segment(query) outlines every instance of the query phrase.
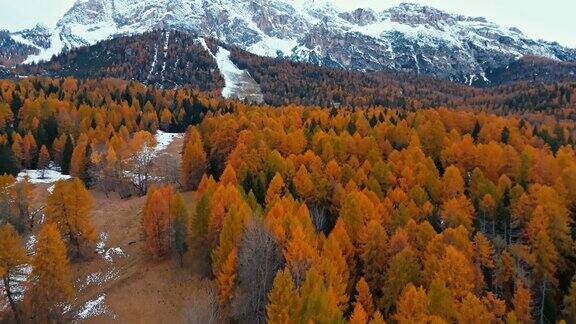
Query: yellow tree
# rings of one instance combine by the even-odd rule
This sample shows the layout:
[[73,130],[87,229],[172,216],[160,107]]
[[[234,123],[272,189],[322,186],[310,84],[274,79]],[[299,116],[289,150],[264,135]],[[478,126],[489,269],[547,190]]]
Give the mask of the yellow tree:
[[292,238],[289,241],[285,249],[284,254],[288,269],[290,270],[295,281],[295,284],[299,286],[305,278],[307,272],[317,261],[318,255],[313,244],[307,240],[300,226],[296,226],[292,234]]
[[29,169],[32,167],[33,162],[37,155],[38,151],[37,144],[31,132],[28,132],[26,136],[24,137],[23,142],[23,158],[24,166]]
[[380,298],[382,290],[384,287],[389,256],[382,251],[388,251],[388,236],[383,226],[379,223],[375,221],[371,221],[366,227],[364,231],[364,243],[361,252],[361,259],[363,264],[364,276],[371,290],[374,294],[376,298]]
[[428,290],[428,297],[430,301],[429,308],[429,312],[434,315],[438,316],[446,320],[454,322],[456,320],[457,312],[456,306],[457,304],[455,299],[451,291],[446,287],[445,283],[441,280],[433,280]]
[[347,195],[339,214],[344,222],[346,230],[353,242],[357,242],[359,240],[361,231],[368,222],[372,220],[378,220],[378,216],[376,207],[372,201],[362,192],[352,192]]
[[306,278],[299,290],[299,299],[296,307],[297,311],[296,322],[301,323],[344,323],[343,315],[338,305],[338,299],[331,287],[327,286],[322,277],[315,269],[312,269],[306,274]]
[[417,284],[419,283],[421,274],[421,265],[414,250],[410,247],[407,247],[393,257],[390,261],[389,268],[387,273],[383,290],[383,296],[380,301],[386,312],[388,312],[393,308],[397,301],[405,286],[410,283]]
[[314,183],[313,183],[309,173],[303,164],[299,169],[293,181],[297,192],[300,198],[307,200],[311,199],[314,192]]
[[428,322],[429,318],[428,308],[430,302],[423,288],[416,288],[413,284],[409,283],[404,289],[397,302],[396,312],[393,318],[400,324],[423,323]]
[[445,171],[444,175],[442,179],[442,183],[444,190],[444,198],[449,199],[454,198],[464,192],[464,181],[458,168],[454,166],[449,166]]
[[81,180],[75,179],[69,182],[61,181],[56,183],[53,191],[47,199],[46,206],[46,216],[49,222],[55,223],[58,227],[61,234],[67,241],[69,245],[69,252],[77,258],[82,256],[83,249],[92,245],[96,238],[96,232],[90,220],[89,215],[92,205],[92,197]]
[[463,195],[459,195],[444,202],[440,214],[442,221],[444,226],[449,227],[453,227],[455,228],[461,225],[470,231],[472,228],[474,209],[472,205],[467,197]]
[[39,155],[38,161],[38,165],[37,169],[40,170],[41,174],[41,178],[45,178],[45,172],[48,167],[50,160],[50,155],[46,146],[42,145]]
[[196,190],[207,168],[207,157],[203,147],[201,136],[195,127],[191,127],[187,136],[187,141],[185,144],[182,157],[181,170],[181,174],[182,186],[187,190]]
[[380,311],[376,311],[374,314],[373,318],[369,321],[369,324],[384,324],[386,323]]
[[16,304],[15,296],[17,297],[18,292],[12,290],[16,283],[15,278],[19,273],[20,268],[28,262],[28,257],[22,243],[21,238],[16,231],[11,225],[4,225],[0,227],[0,270],[1,268],[0,274],[3,280],[4,292],[14,315],[14,319],[18,323],[22,322],[20,311]]
[[33,321],[39,323],[48,323],[57,322],[61,319],[66,303],[70,301],[74,293],[66,250],[66,247],[60,236],[57,226],[51,222],[43,226],[38,236],[36,253],[32,264],[33,268],[29,283],[30,287],[26,295],[25,303],[32,316]]
[[284,188],[285,184],[282,177],[279,173],[276,173],[272,180],[271,181],[268,187],[265,198],[265,201],[267,205],[271,203],[276,197],[281,197],[282,195],[282,191]]
[[12,142],[13,142],[11,147],[13,155],[19,167],[24,167],[24,161],[23,144],[23,140],[20,134],[16,132],[14,132],[12,138]]
[[220,271],[216,275],[216,280],[219,290],[219,297],[220,303],[224,306],[229,306],[232,299],[235,286],[236,277],[237,257],[237,251],[235,247],[234,247],[227,257],[225,261],[222,265]]
[[218,244],[212,253],[212,264],[213,274],[217,277],[222,270],[230,257],[230,253],[236,249],[241,237],[247,219],[250,213],[249,208],[245,205],[240,209],[231,209],[226,215],[219,236]]
[[367,324],[368,320],[368,317],[361,303],[356,303],[349,322],[351,324]]
[[333,292],[337,299],[338,306],[344,311],[348,305],[349,296],[347,294],[349,281],[350,271],[347,266],[346,260],[342,253],[342,251],[337,240],[334,236],[331,236],[323,242],[322,253],[317,268],[320,274],[324,277],[327,284],[329,286],[333,289]]
[[274,280],[273,286],[268,296],[269,301],[266,310],[268,323],[295,323],[294,312],[297,297],[296,292],[290,271],[287,269],[278,271]]
[[172,238],[173,246],[179,260],[180,266],[183,266],[183,260],[184,254],[189,250],[189,240],[191,232],[191,219],[182,196],[180,193],[176,193],[173,198],[172,205],[171,203],[170,217],[172,220]]
[[460,305],[458,315],[458,323],[470,323],[474,324],[491,323],[495,320],[495,316],[487,309],[482,300],[477,297],[473,294],[469,292],[463,299]]
[[86,170],[88,163],[87,150],[88,146],[88,142],[87,138],[83,138],[73,149],[70,163],[70,175],[74,177],[84,178],[86,174]]
[[533,323],[531,312],[532,314],[531,303],[531,295],[529,289],[525,288],[523,282],[517,279],[516,284],[516,289],[512,303],[514,307],[514,312],[516,317],[520,323]]
[[146,247],[153,257],[158,258],[164,257],[170,252],[171,244],[170,238],[171,224],[171,206],[173,202],[174,192],[172,186],[168,185],[157,189],[151,188],[148,192],[146,202],[142,214],[142,222],[144,231]]
[[369,287],[365,279],[361,277],[356,286],[357,295],[356,298],[356,304],[361,304],[366,313],[367,317],[372,317],[374,310],[373,298],[370,292]]
[[532,265],[537,279],[541,284],[540,293],[541,306],[538,311],[539,317],[539,321],[543,323],[544,315],[544,301],[546,297],[547,288],[549,283],[556,284],[556,278],[557,264],[560,256],[553,242],[548,233],[549,223],[542,206],[538,206],[533,213],[532,219],[528,225],[527,231],[529,243]]

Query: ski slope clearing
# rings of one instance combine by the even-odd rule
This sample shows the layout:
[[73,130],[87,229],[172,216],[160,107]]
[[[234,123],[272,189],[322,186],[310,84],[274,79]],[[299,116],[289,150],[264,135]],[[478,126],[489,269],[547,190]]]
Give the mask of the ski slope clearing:
[[263,96],[260,87],[247,71],[239,69],[232,61],[230,58],[230,52],[226,49],[220,46],[215,56],[216,61],[221,74],[225,81],[225,85],[222,91],[222,96],[225,98],[236,98],[242,100],[247,100],[253,102],[259,103],[263,102]]

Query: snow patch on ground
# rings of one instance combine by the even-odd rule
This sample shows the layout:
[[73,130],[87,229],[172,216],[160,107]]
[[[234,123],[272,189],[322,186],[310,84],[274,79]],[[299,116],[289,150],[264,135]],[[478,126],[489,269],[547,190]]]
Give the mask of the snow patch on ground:
[[249,52],[262,56],[273,57],[277,57],[279,53],[286,57],[290,57],[292,53],[292,50],[298,46],[298,39],[282,39],[275,37],[271,37],[266,35],[262,35],[263,39],[259,42],[254,44],[247,48]]
[[230,51],[220,46],[215,56],[216,62],[220,72],[226,84],[222,90],[222,96],[227,99],[230,98],[237,98],[242,100],[247,99],[257,102],[263,102],[263,98],[260,87],[250,75],[248,72],[240,69],[234,64],[230,58]]
[[118,278],[120,274],[119,270],[115,268],[112,268],[106,271],[100,271],[88,274],[84,280],[78,280],[78,291],[82,291],[90,286],[99,286]]
[[156,46],[155,49],[154,55],[150,70],[146,79],[149,80],[152,75],[154,71],[154,69],[157,63],[158,55],[158,46]]
[[25,249],[26,247],[27,252],[31,254],[34,253],[35,248],[37,243],[37,239],[35,235],[30,235],[25,244]]
[[122,257],[126,257],[126,255],[123,250],[119,247],[113,247],[106,250],[106,252],[104,254],[104,258],[106,261],[111,262],[113,261],[113,257],[114,255]]
[[32,271],[32,265],[26,264],[16,268],[16,270],[10,274],[10,289],[14,295],[14,299],[17,301],[23,300],[24,294],[26,290],[27,286],[28,279]]
[[84,320],[93,317],[103,315],[109,315],[115,318],[115,317],[111,311],[105,303],[106,294],[104,293],[94,299],[88,301],[81,307],[76,316],[76,318],[80,320]]
[[98,241],[96,245],[96,252],[101,255],[103,259],[110,263],[114,261],[114,256],[121,257],[125,257],[127,256],[123,250],[119,247],[113,247],[107,248],[106,243],[108,239],[108,234],[105,232],[101,232]]
[[45,174],[42,179],[42,172],[39,170],[25,170],[20,172],[17,177],[17,181],[22,181],[26,178],[28,178],[28,181],[33,184],[47,184],[54,183],[61,180],[66,180],[71,179],[71,176],[62,174],[61,172],[54,170],[45,170]]
[[[18,302],[23,301],[25,291],[26,291],[28,279],[32,271],[32,265],[26,264],[18,267],[13,270],[9,275],[9,279],[10,289],[13,295],[14,300]],[[0,284],[0,296],[3,296],[0,299],[0,312],[9,307],[8,301],[4,298],[5,295],[4,284]]]
[[207,44],[204,38],[199,38],[195,41],[198,41],[203,48],[213,57],[216,59],[216,58],[211,51],[207,45]]
[[155,138],[157,145],[156,143],[155,151],[158,152],[165,150],[175,139],[181,138],[185,135],[182,133],[168,133],[158,130],[156,133]]
[[165,37],[164,49],[163,56],[163,61],[161,73],[161,80],[164,81],[164,73],[166,69],[167,60],[169,43],[170,37],[170,32],[166,32]]
[[105,232],[101,232],[99,236],[99,240],[96,245],[96,252],[99,254],[105,253],[104,252],[106,246],[106,242],[108,238],[108,234]]

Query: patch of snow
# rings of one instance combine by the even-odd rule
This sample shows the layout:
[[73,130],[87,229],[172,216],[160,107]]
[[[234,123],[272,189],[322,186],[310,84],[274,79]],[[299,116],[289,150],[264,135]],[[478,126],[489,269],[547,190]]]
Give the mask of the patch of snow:
[[10,37],[15,41],[22,44],[38,49],[40,51],[45,50],[32,42],[18,34],[14,34]]
[[231,52],[220,46],[215,57],[220,72],[226,84],[222,90],[222,96],[225,98],[238,98],[242,100],[251,97],[257,102],[262,102],[263,98],[260,87],[254,80],[247,71],[241,70],[234,64],[230,58],[230,53]]
[[[21,301],[27,288],[28,279],[32,271],[32,265],[26,264],[16,268],[13,272],[11,272],[9,277],[10,283],[10,289],[14,295],[14,299],[17,301]],[[3,287],[1,290],[0,291],[3,291]]]
[[170,36],[170,32],[166,32],[164,47],[163,57],[163,61],[161,73],[161,80],[164,81],[164,73],[166,69],[167,60],[168,52],[168,48]]
[[164,46],[164,56],[165,58],[167,54],[166,52],[168,49],[169,42],[170,36],[170,32],[166,32]]
[[229,51],[221,47],[219,47],[216,57],[217,64],[225,82],[225,86],[222,90],[222,96],[225,98],[230,98],[237,90],[238,86],[238,82],[244,73],[244,71],[239,69],[231,60]]
[[125,252],[119,247],[113,247],[107,248],[106,243],[108,239],[108,234],[105,232],[101,232],[98,241],[96,245],[96,252],[103,257],[102,258],[108,262],[113,262],[114,256],[126,257]]
[[158,152],[165,150],[174,140],[178,138],[181,138],[185,135],[182,133],[168,133],[158,130],[156,133],[155,138],[156,142],[155,151]]
[[84,320],[93,317],[103,315],[110,315],[114,317],[111,311],[105,303],[106,294],[103,294],[92,300],[87,301],[80,309],[76,315],[76,319]]
[[30,235],[25,244],[25,247],[28,252],[29,253],[33,253],[35,249],[37,241],[37,239],[35,235]]
[[65,313],[71,312],[69,311],[73,308],[72,307],[70,304],[67,304],[63,305],[63,314],[67,314]]
[[104,254],[104,259],[109,262],[113,262],[113,256],[116,255],[121,257],[125,257],[126,255],[123,250],[119,247],[111,247],[113,248],[109,248]]
[[17,177],[17,181],[23,181],[26,177],[30,183],[35,184],[49,184],[54,183],[61,180],[66,180],[71,179],[71,176],[62,174],[61,172],[54,170],[45,170],[44,178],[42,178],[41,170],[25,170],[20,172]]
[[43,61],[48,61],[55,55],[60,54],[65,47],[65,45],[60,36],[60,32],[53,30],[51,34],[50,41],[51,46],[49,48],[40,50],[39,54],[34,54],[27,57],[27,59],[22,63],[27,64],[37,63]]
[[119,277],[120,271],[114,268],[112,268],[104,272],[99,271],[94,273],[88,274],[84,280],[78,280],[78,291],[82,291],[89,286],[100,285],[104,284]]
[[215,57],[207,45],[207,44],[204,38],[198,38],[196,41],[200,43],[200,44],[211,56],[215,58]]
[[[101,23],[85,24],[71,24],[66,27],[70,27],[69,32],[73,35],[81,35],[83,41],[88,43],[84,45],[95,44],[100,41],[107,39],[111,37],[118,32],[117,26],[113,23],[105,22],[99,22]],[[101,14],[99,11],[95,14]]]
[[106,242],[108,238],[108,234],[105,232],[101,232],[99,236],[99,240],[96,245],[96,251],[98,254],[102,254],[105,253],[106,243]]
[[271,57],[276,57],[279,52],[283,56],[288,57],[292,54],[292,50],[298,46],[298,39],[282,39],[275,37],[271,37],[263,34],[262,40],[254,44],[247,48],[248,51],[257,55]]
[[150,70],[146,79],[148,80],[152,76],[156,63],[157,65],[158,53],[158,46],[155,46],[155,51],[152,64]]
[[47,189],[47,190],[50,194],[53,193],[54,189],[55,189],[55,185],[53,185],[48,188]]

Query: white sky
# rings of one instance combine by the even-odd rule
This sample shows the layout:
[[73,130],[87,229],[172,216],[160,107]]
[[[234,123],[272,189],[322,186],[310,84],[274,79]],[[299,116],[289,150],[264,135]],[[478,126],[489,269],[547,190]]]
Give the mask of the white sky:
[[[551,41],[557,41],[561,44],[576,48],[576,0],[570,0],[434,0],[409,0],[413,2],[428,5],[451,12],[472,16],[481,16],[506,27],[517,27],[530,37],[543,39]],[[16,30],[34,26],[38,21],[51,26],[71,7],[75,0],[0,0],[0,29]],[[371,7],[377,10],[382,10],[406,1],[398,0],[327,0],[347,9],[353,9],[359,7]]]

